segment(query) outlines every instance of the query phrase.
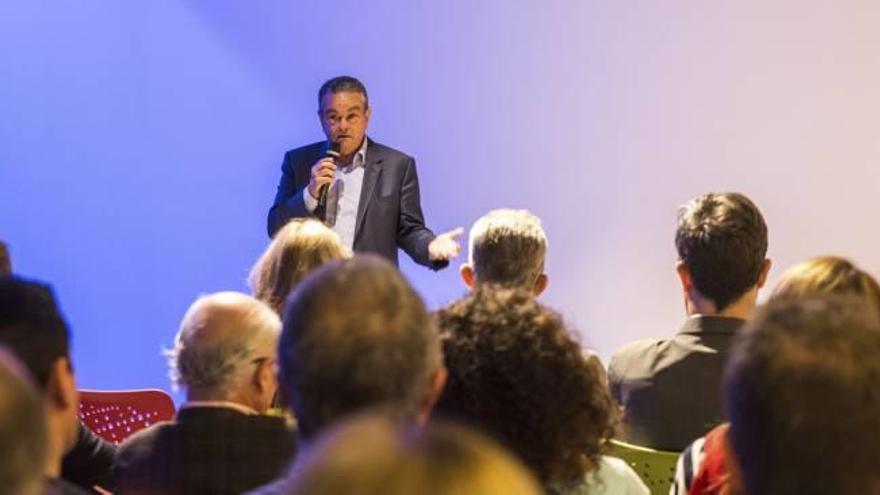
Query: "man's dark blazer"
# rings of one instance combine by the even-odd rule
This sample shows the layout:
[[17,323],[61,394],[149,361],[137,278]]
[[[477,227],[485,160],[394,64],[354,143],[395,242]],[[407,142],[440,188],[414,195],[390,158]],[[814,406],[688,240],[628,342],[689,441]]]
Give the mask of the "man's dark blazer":
[[295,452],[295,434],[283,418],[260,415],[248,415],[230,408],[216,407],[187,407],[178,412],[175,422],[163,422],[135,434],[120,446],[114,469],[114,486],[119,493],[157,494],[189,494],[200,493],[223,494],[238,494],[266,483],[278,477],[292,460]]
[[[448,262],[430,262],[427,247],[435,237],[432,231],[426,228],[420,203],[419,185],[414,159],[398,151],[368,139],[364,174],[357,214],[353,251],[377,253],[397,265],[399,246],[417,263],[437,270],[446,266]],[[327,142],[322,141],[289,151],[285,155],[282,167],[282,175],[274,202],[268,214],[268,232],[271,237],[292,218],[313,216],[306,208],[303,196],[311,177],[311,167],[327,153]]]
[[695,316],[688,319],[681,330],[670,339],[644,340],[628,344],[614,353],[609,364],[608,379],[612,394],[624,410],[624,441],[661,450],[679,451],[723,421],[722,386],[723,369],[734,335],[744,322],[739,319],[708,316]]
[[100,438],[81,422],[78,426],[78,438],[73,448],[64,456],[62,464],[62,478],[66,481],[77,485],[85,489],[89,490],[96,485],[106,489],[111,489],[111,470],[116,454],[116,446]]

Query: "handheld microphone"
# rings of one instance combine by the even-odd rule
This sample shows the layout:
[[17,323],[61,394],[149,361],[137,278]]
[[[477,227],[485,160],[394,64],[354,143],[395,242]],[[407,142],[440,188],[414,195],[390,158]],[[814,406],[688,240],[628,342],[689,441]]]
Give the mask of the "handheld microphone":
[[[321,186],[319,193],[318,202],[315,213],[319,220],[326,223],[327,205],[327,198],[330,185],[329,183]],[[340,143],[331,141],[325,154],[325,158],[333,158],[335,161],[341,157],[340,148]]]

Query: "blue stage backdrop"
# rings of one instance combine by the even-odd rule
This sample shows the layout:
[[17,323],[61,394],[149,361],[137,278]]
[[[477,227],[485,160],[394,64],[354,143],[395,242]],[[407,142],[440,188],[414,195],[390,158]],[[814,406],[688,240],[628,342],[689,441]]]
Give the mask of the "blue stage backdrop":
[[[552,245],[547,266],[552,282],[543,300],[562,311],[585,342],[605,355],[630,339],[674,332],[683,318],[672,241],[676,206],[708,190],[742,190],[763,207],[770,225],[772,254],[779,267],[809,256],[832,252],[850,256],[871,270],[880,267],[880,242],[873,223],[880,184],[880,4],[872,1],[615,2],[599,1],[291,1],[184,0],[51,2],[40,0],[0,1],[0,234],[10,245],[17,271],[55,285],[74,332],[74,358],[82,388],[169,387],[160,350],[170,344],[184,310],[200,293],[244,289],[249,267],[266,244],[265,214],[273,197],[284,150],[322,138],[316,116],[316,89],[326,78],[346,72],[366,82],[374,109],[370,135],[417,157],[427,222],[437,231],[470,224],[490,207],[526,207],[542,217]],[[456,266],[436,274],[406,262],[402,268],[433,308],[462,293]]]

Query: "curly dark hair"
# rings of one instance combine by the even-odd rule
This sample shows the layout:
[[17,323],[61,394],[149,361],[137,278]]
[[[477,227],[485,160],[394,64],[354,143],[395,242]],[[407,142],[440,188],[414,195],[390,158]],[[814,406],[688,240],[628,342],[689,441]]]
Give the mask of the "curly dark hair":
[[517,454],[526,463],[545,486],[581,481],[586,473],[595,468],[609,438],[614,435],[618,419],[617,412],[597,361],[587,359],[557,313],[540,305],[529,292],[522,289],[503,289],[487,286],[435,313],[443,341],[445,360],[449,375],[446,387],[437,404],[436,413],[467,424],[489,434]]

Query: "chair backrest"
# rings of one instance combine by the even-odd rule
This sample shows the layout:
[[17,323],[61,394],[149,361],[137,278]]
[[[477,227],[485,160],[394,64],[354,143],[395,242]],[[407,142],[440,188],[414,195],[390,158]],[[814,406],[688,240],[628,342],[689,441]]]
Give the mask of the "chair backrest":
[[649,448],[638,446],[615,440],[611,440],[611,455],[622,459],[633,468],[648,487],[653,495],[665,495],[669,494],[675,473],[675,468],[679,453],[654,450]]
[[107,441],[118,444],[136,432],[158,422],[174,419],[175,408],[172,398],[162,390],[133,390],[111,391],[80,390],[80,405],[79,414],[80,420],[96,434]]

